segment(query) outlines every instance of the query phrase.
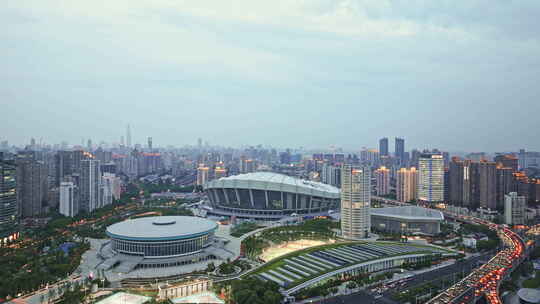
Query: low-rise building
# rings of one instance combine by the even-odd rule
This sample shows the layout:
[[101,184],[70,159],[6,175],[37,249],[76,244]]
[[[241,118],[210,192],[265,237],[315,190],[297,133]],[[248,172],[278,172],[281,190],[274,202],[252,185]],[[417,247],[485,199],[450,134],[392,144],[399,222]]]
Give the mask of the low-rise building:
[[371,211],[371,226],[373,230],[391,233],[410,234],[423,234],[432,235],[440,233],[440,223],[445,220],[443,213],[439,211],[415,206],[404,206],[402,207],[372,208]]
[[473,233],[475,234],[470,234],[463,237],[463,245],[466,247],[476,249],[477,247],[477,242],[480,241],[486,241],[489,239],[488,238],[485,234],[479,233]]

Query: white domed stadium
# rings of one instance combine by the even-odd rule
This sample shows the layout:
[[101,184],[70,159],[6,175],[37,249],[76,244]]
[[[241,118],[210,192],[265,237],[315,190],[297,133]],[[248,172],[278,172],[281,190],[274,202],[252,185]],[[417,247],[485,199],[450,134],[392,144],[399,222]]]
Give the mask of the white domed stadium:
[[249,218],[270,219],[278,219],[292,214],[305,215],[321,213],[339,207],[340,192],[338,188],[325,184],[304,180],[281,174],[269,172],[255,172],[217,179],[206,183],[204,187],[209,199],[212,209],[212,213],[226,215]]

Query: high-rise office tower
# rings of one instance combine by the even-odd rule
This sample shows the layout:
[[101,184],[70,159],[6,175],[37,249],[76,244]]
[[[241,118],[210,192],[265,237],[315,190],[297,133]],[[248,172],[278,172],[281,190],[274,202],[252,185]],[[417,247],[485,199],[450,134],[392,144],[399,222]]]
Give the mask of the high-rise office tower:
[[369,166],[373,168],[378,167],[380,158],[379,155],[379,151],[375,149],[368,149],[364,148],[360,153],[360,162],[364,165]]
[[8,243],[16,234],[18,218],[17,196],[16,191],[16,168],[15,163],[11,160],[5,159],[2,152],[0,152],[0,245]]
[[100,200],[101,196],[101,178],[100,161],[91,159],[81,161],[80,188],[80,211],[91,212],[99,207],[101,204]]
[[509,225],[516,225],[525,224],[526,216],[526,198],[523,196],[519,196],[515,191],[505,195],[504,213],[505,217],[505,223]]
[[17,170],[16,168],[17,192],[17,196],[19,211],[19,215],[22,217],[33,217],[41,215],[45,213],[45,208],[48,196],[48,182],[47,178],[48,174],[46,165],[42,162],[27,158],[21,158],[16,160]]
[[217,179],[228,176],[227,175],[227,170],[225,168],[221,167],[216,167],[214,170],[214,179]]
[[88,151],[92,151],[93,147],[91,138],[90,140],[89,138],[87,142],[87,147]]
[[379,155],[382,156],[389,156],[388,141],[388,137],[387,139],[386,137],[379,140]]
[[497,208],[496,193],[497,195],[496,188],[497,183],[496,168],[496,163],[484,161],[479,162],[474,164],[478,166],[479,190],[479,203],[481,207],[490,209],[494,210]]
[[81,167],[81,160],[89,158],[89,154],[85,152],[80,150],[74,151],[58,151],[55,157],[55,185],[59,186],[65,176],[69,176],[76,173],[80,173]]
[[404,164],[405,160],[405,140],[402,138],[397,138],[396,136],[395,141],[395,156],[398,160],[400,165],[402,166],[406,165]]
[[69,217],[73,217],[77,215],[79,211],[79,204],[78,206],[79,199],[77,193],[76,187],[73,182],[62,182],[59,189],[60,195],[60,203],[59,210],[62,215]]
[[413,167],[409,168],[411,169],[402,168],[397,171],[397,177],[396,188],[397,200],[401,202],[408,202],[416,199],[417,197],[418,171]]
[[132,143],[131,132],[130,126],[128,123],[127,127],[126,138],[126,143],[127,147],[131,148]]
[[390,170],[383,166],[376,170],[375,169],[376,185],[376,192],[378,196],[388,195],[390,192]]
[[444,199],[444,161],[442,155],[437,153],[422,153],[419,158],[419,168],[418,191],[418,199],[427,202],[442,202]]
[[505,195],[513,191],[514,187],[514,179],[513,172],[514,174],[513,168],[508,167],[504,167],[498,166],[496,170],[496,176],[497,182],[496,189],[496,195],[497,209],[501,209],[504,205],[505,199]]
[[240,172],[243,173],[248,173],[255,172],[256,163],[253,159],[249,159],[244,156],[243,155],[240,159]]
[[327,184],[337,187],[341,187],[341,167],[335,166],[328,163],[324,163],[321,170],[321,182]]
[[[110,199],[112,203],[112,199],[119,200],[121,195],[121,181],[119,177],[112,173],[103,173],[102,171],[103,176],[102,177],[102,182],[108,189],[109,187],[111,192],[112,198]],[[107,201],[103,204],[105,205],[109,203],[109,201]],[[110,198],[106,198],[107,200]]]
[[100,208],[108,205],[112,204],[113,200],[113,188],[114,176],[102,176],[101,179],[100,199],[99,206]]
[[468,207],[472,207],[471,204],[471,161],[467,160],[461,160],[455,157],[452,160],[449,165],[449,182],[450,184],[448,188],[450,192],[449,195],[449,200],[451,204],[458,206]]
[[148,148],[151,153],[153,149],[152,144],[152,137],[148,137]]
[[347,239],[359,239],[368,237],[370,229],[370,210],[371,188],[371,175],[370,168],[357,166],[347,164],[342,166],[341,208],[341,226],[342,236]]
[[209,168],[204,166],[199,166],[197,169],[197,185],[199,186],[203,186],[208,180]]

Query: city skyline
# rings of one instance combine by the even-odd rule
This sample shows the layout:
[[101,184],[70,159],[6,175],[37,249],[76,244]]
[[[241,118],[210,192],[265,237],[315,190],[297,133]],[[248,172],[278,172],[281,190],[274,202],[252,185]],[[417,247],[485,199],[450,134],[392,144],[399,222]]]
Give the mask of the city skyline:
[[[153,1],[107,3],[106,9],[95,3],[64,2],[10,1],[0,9],[3,27],[0,31],[7,47],[0,50],[2,68],[0,89],[3,111],[7,112],[1,132],[11,143],[22,144],[33,138],[46,138],[52,142],[79,142],[80,137],[119,141],[128,122],[132,124],[133,142],[144,143],[150,135],[156,145],[194,143],[199,136],[215,144],[236,146],[246,143],[290,146],[323,147],[340,144],[349,150],[371,142],[373,147],[380,136],[398,136],[408,139],[407,147],[437,147],[444,150],[483,151],[508,151],[524,146],[531,150],[540,150],[534,130],[538,128],[537,115],[540,111],[538,82],[540,45],[538,19],[540,4],[529,0],[516,3],[477,1],[457,6],[450,4],[427,4],[422,1],[362,2],[344,1],[280,1],[277,5],[250,1],[235,1],[230,4],[200,1],[194,4]],[[519,22],[513,22],[515,14],[520,14]]]

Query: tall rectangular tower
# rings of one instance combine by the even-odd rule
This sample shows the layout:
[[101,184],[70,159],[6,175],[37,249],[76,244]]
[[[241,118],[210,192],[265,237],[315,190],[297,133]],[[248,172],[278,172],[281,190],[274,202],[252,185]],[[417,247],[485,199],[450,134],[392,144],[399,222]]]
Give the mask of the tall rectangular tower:
[[30,159],[18,159],[16,163],[17,165],[17,196],[20,216],[25,217],[33,217],[41,215],[45,213],[44,207],[47,200],[48,191],[47,168],[43,162],[37,161]]
[[396,188],[397,200],[401,202],[408,202],[417,198],[418,171],[413,166],[409,169],[405,168],[401,168],[401,169],[397,171],[397,181]]
[[100,161],[91,159],[81,161],[80,191],[80,206],[81,211],[90,212],[101,206],[101,178]]
[[388,195],[390,192],[390,170],[384,166],[383,166],[376,170],[375,169],[376,185],[376,192],[378,196]]
[[347,164],[342,166],[341,208],[341,226],[342,236],[347,239],[360,239],[369,237],[370,227],[370,210],[371,188],[371,175],[370,168],[357,166]]
[[419,200],[432,203],[437,202],[442,202],[444,199],[444,163],[443,156],[438,153],[425,153],[419,156],[419,171],[418,194]]
[[62,215],[69,217],[73,217],[77,215],[79,211],[78,200],[76,188],[73,182],[62,182],[60,185],[60,205],[59,210]]
[[402,138],[397,138],[396,136],[395,141],[395,157],[399,160],[399,164],[403,166],[404,165],[405,157],[405,140]]
[[388,143],[388,137],[387,139],[386,137],[379,140],[379,155],[382,156],[389,156]]

